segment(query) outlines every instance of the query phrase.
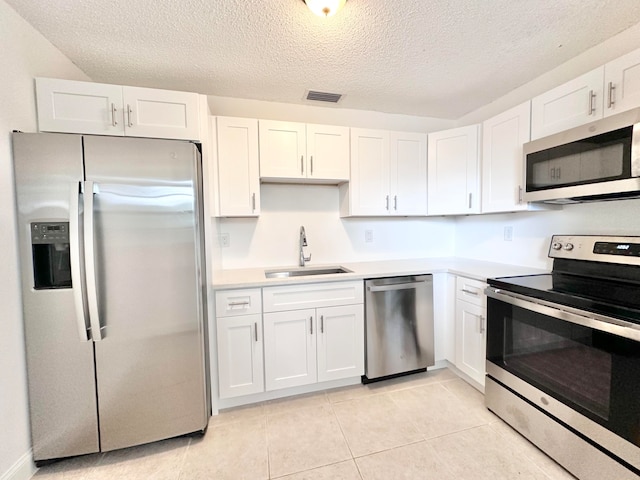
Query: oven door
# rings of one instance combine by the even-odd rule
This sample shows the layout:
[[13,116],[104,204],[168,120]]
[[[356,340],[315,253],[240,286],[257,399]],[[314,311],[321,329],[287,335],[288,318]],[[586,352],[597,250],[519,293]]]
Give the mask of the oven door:
[[540,300],[533,301],[524,296],[489,287],[487,292],[487,372],[491,378],[565,424],[585,438],[594,441],[634,468],[640,470],[640,326],[615,319],[607,318]]

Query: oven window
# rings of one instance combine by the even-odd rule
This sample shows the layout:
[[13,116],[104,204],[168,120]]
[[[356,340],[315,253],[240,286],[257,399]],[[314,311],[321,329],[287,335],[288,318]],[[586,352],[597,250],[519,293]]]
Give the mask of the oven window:
[[631,174],[631,143],[633,127],[628,127],[622,129],[530,154],[526,155],[527,183],[526,188],[528,192],[543,190],[565,186],[570,186],[629,178]]
[[487,359],[497,365],[634,444],[640,446],[640,343],[635,341],[572,323],[493,299],[488,298]]

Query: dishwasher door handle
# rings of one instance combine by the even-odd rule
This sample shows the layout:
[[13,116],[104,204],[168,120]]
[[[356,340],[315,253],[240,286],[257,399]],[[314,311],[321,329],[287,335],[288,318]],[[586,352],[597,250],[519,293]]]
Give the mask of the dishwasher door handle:
[[411,282],[392,284],[388,285],[376,286],[369,286],[368,289],[372,292],[389,291],[407,289],[414,289],[424,285],[427,281],[417,281],[415,282]]

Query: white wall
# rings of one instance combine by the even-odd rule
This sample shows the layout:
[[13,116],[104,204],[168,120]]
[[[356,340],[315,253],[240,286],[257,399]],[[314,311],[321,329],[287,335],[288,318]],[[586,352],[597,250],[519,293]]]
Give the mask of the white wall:
[[0,291],[0,304],[2,308],[0,319],[0,479],[22,479],[31,473],[30,448],[30,436],[28,422],[24,344],[22,329],[21,304],[17,259],[13,175],[10,134],[10,130],[35,131],[37,127],[33,81],[33,76],[48,76],[84,80],[88,78],[52,45],[20,17],[4,1],[0,0],[0,80],[0,226],[0,277],[2,284]]
[[449,128],[456,126],[456,121],[429,117],[424,117],[340,108],[336,105],[330,106],[302,105],[214,96],[209,96],[209,105],[213,115],[243,117],[274,120],[335,125],[364,128],[386,129],[390,130],[426,133]]
[[[338,186],[262,184],[261,189],[261,216],[256,219],[220,219],[219,224],[220,232],[230,234],[230,246],[222,249],[222,267],[226,269],[271,266],[290,266],[299,264],[299,226],[304,225],[309,246],[304,250],[312,255],[311,265],[346,262],[440,256],[451,256],[454,252],[454,219],[436,218],[429,219],[419,218],[339,218]],[[373,242],[365,243],[365,230],[373,230]]]
[[[562,210],[534,212],[527,212],[461,217],[456,220],[456,256],[506,263],[511,263],[547,269],[551,268],[552,263],[547,255],[552,234],[640,235],[640,200],[635,199],[570,205],[564,206]],[[504,229],[507,225],[513,227],[513,241],[504,241]]]

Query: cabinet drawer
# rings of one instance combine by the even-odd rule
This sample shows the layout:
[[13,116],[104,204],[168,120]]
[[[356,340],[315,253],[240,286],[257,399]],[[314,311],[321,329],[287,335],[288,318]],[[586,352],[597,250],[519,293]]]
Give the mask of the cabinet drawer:
[[258,287],[254,289],[248,289],[221,291],[217,291],[215,295],[216,303],[216,317],[223,317],[252,314],[256,314],[262,313],[261,291]]
[[343,305],[363,303],[364,293],[362,281],[349,281],[347,282],[338,282],[289,286],[266,287],[263,290],[264,312],[271,312]]
[[487,285],[483,282],[458,276],[456,280],[456,299],[465,301],[478,306],[484,306],[486,302],[486,296],[483,292]]

